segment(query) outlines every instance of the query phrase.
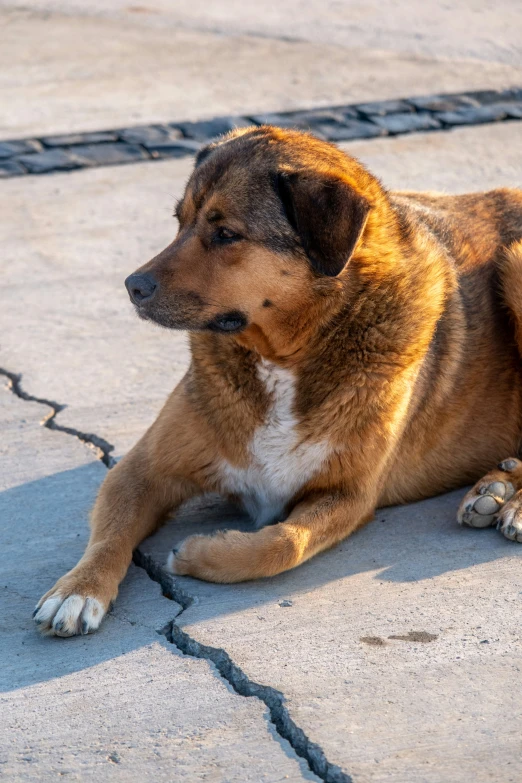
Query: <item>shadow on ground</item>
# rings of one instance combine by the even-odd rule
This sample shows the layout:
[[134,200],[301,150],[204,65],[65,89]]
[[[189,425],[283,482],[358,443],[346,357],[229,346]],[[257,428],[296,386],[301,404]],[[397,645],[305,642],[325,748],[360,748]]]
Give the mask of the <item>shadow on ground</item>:
[[[82,670],[159,640],[155,631],[176,614],[178,606],[161,597],[160,589],[140,570],[133,566],[122,586],[117,604],[96,635],[69,639],[40,638],[30,617],[36,601],[82,554],[88,535],[87,516],[105,472],[97,462],[14,487],[0,494],[0,518],[3,527],[1,596],[0,655],[5,664],[0,675],[0,685],[8,691]],[[455,513],[462,490],[416,504],[380,510],[375,521],[332,550],[314,558],[296,570],[271,579],[237,585],[213,585],[182,577],[178,583],[197,600],[197,622],[277,601],[290,595],[310,593],[334,582],[338,590],[348,594],[358,575],[371,571],[380,582],[413,582],[431,579],[435,590],[437,576],[466,569],[514,555],[516,545],[503,538],[495,529],[475,530],[457,527]],[[213,498],[188,505],[156,535],[145,541],[141,548],[163,564],[171,547],[191,532],[210,533],[223,527],[253,527],[232,508]]]

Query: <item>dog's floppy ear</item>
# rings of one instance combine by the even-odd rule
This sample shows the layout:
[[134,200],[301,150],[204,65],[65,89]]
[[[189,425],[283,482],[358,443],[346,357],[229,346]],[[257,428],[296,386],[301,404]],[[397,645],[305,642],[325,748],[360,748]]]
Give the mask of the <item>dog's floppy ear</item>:
[[276,176],[276,187],[288,220],[298,235],[302,246],[316,271],[329,276],[336,276],[341,272],[349,260],[365,225],[370,206],[367,200],[346,183],[337,178],[310,172],[295,173],[279,172]]
[[196,168],[213,152],[216,147],[215,143],[210,143],[200,149],[196,154],[195,163],[194,167]]

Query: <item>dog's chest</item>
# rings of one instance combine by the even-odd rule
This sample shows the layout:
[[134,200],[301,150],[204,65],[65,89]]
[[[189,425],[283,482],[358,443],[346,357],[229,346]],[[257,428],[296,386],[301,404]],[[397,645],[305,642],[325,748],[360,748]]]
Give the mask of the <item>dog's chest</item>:
[[222,466],[223,491],[240,496],[246,509],[259,526],[280,518],[285,506],[295,493],[317,473],[329,453],[328,444],[324,441],[304,441],[298,430],[298,422],[294,413],[295,379],[293,373],[262,360],[258,366],[258,372],[271,401],[264,423],[258,427],[249,446],[249,464],[244,468],[238,468],[225,461]]

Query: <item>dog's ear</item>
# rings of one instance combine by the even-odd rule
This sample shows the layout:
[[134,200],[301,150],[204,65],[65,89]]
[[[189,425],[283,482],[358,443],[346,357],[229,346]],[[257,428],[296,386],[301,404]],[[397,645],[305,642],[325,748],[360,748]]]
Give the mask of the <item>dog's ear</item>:
[[306,172],[293,173],[279,172],[275,179],[276,189],[281,200],[286,217],[298,235],[302,246],[314,269],[320,273],[330,276],[337,276],[347,264],[364,229],[370,206],[366,199],[340,179]]
[[194,167],[196,168],[213,152],[216,147],[215,143],[210,143],[199,150],[196,155]]

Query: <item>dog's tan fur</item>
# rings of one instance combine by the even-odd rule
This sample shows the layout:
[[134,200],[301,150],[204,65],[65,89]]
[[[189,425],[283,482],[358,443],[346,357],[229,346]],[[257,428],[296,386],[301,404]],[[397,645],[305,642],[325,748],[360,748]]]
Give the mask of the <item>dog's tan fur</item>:
[[[387,192],[360,164],[334,147],[305,134],[265,127],[234,132],[201,153],[178,210],[181,228],[174,242],[138,272],[153,275],[159,286],[150,303],[138,308],[140,315],[169,327],[190,329],[192,360],[189,370],[143,438],[107,476],[93,512],[91,539],[83,559],[42,598],[35,618],[44,632],[68,635],[97,627],[68,596],[97,599],[103,615],[128,567],[133,549],[185,500],[209,490],[259,504],[265,495],[273,505],[274,523],[250,533],[235,531],[187,538],[169,563],[174,572],[212,581],[232,582],[270,576],[294,567],[341,540],[371,519],[377,506],[416,501],[475,481],[502,458],[518,453],[522,432],[522,191],[504,189],[462,196]],[[522,540],[522,492],[522,464],[513,459],[489,475],[464,499],[459,521],[483,527],[510,511],[508,537]],[[499,506],[490,517],[480,515],[474,505],[484,494]],[[223,322],[231,312],[244,320],[238,331],[223,333]]]

